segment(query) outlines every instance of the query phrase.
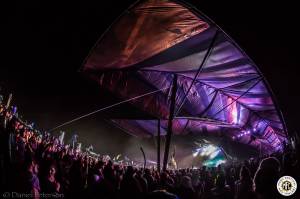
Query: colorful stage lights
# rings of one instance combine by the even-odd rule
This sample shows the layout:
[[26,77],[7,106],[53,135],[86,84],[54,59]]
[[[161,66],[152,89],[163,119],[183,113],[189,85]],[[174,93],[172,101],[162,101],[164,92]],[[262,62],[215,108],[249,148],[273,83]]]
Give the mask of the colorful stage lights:
[[[232,139],[240,138],[244,136],[249,135],[251,134],[251,130],[246,130],[248,131],[242,130],[244,131],[240,131],[242,132],[235,136],[232,136]],[[255,133],[256,129],[256,128],[254,128],[253,130]]]
[[209,156],[213,153],[217,151],[219,149],[216,146],[212,145],[208,144],[210,145],[206,145],[202,147],[195,149],[197,150],[193,153],[193,157],[195,157],[200,154],[200,156]]
[[215,151],[209,155],[209,158],[212,159],[216,157],[221,151],[220,149],[219,149]]
[[212,167],[217,167],[221,164],[227,163],[226,162],[226,160],[224,159],[212,159],[214,160],[209,160],[202,164],[205,166]]
[[225,160],[224,155],[222,152],[221,148],[211,144],[205,144],[205,145],[198,148],[192,154],[194,158],[198,156],[200,157],[204,160],[202,164],[210,167],[215,167],[219,165],[220,164],[225,163]]

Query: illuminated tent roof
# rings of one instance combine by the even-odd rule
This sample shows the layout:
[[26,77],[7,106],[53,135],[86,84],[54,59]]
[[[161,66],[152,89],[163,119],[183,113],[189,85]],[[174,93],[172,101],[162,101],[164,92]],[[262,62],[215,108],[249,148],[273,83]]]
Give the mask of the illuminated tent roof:
[[[281,149],[281,143],[287,139],[285,126],[280,112],[274,103],[272,94],[263,76],[250,58],[238,47],[236,43],[213,22],[201,13],[190,6],[177,1],[165,0],[148,0],[138,2],[133,5],[120,16],[102,36],[90,53],[83,66],[82,71],[88,74],[102,86],[108,89],[117,96],[125,100],[147,93],[152,93],[141,98],[135,99],[131,103],[135,106],[161,120],[161,129],[162,135],[166,133],[169,111],[172,82],[175,75],[177,76],[177,86],[175,112],[173,127],[174,134],[182,135],[190,133],[196,134],[222,132],[231,139],[257,147],[262,146],[268,151]],[[136,136],[151,137],[157,135],[157,120],[141,120],[117,119],[112,121],[127,132]]]

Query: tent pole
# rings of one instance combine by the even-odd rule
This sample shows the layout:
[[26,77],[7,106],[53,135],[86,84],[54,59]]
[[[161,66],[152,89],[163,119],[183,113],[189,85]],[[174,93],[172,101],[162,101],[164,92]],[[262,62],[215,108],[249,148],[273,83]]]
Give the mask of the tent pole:
[[159,173],[160,171],[160,142],[161,144],[160,139],[161,134],[160,129],[160,119],[158,119],[158,124],[157,128],[158,127],[157,142],[157,169]]
[[163,169],[163,171],[166,171],[168,160],[169,151],[171,139],[172,133],[172,124],[174,116],[175,103],[177,87],[177,76],[175,73],[173,80],[173,85],[172,87],[170,111],[168,121],[168,126],[166,140],[164,156]]

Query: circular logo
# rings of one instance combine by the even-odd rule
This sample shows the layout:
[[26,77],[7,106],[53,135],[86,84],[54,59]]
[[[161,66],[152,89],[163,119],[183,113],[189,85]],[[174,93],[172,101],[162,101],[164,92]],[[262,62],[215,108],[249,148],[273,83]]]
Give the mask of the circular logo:
[[295,179],[293,177],[289,176],[284,176],[280,178],[277,183],[277,189],[280,194],[284,196],[290,196],[295,193],[295,192],[297,189],[297,183]]

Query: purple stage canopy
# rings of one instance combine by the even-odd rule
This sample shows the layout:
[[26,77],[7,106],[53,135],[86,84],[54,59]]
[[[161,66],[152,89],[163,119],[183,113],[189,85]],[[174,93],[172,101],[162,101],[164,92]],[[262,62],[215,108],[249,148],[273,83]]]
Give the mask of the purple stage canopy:
[[[287,134],[283,119],[279,110],[274,103],[272,94],[263,76],[251,59],[239,48],[235,42],[214,23],[201,13],[190,6],[177,1],[163,0],[149,0],[138,2],[125,11],[100,39],[90,53],[85,62],[82,71],[94,79],[102,86],[108,89],[117,96],[125,100],[147,93],[153,93],[131,101],[133,105],[161,120],[161,129],[162,135],[166,135],[167,121],[169,116],[171,89],[174,76],[177,75],[177,87],[175,109],[175,118],[173,124],[173,133],[179,135],[209,133],[223,133],[231,139],[256,147],[262,147],[267,151],[281,150],[282,142],[287,139]],[[145,120],[142,116],[139,120],[119,119],[111,120],[127,132],[136,136],[151,137],[157,134],[157,120]]]

